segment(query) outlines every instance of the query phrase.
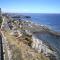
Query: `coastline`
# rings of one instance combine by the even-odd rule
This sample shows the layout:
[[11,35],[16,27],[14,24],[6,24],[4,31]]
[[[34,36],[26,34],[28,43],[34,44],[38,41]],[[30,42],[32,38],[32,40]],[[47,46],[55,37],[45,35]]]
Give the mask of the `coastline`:
[[[28,33],[27,34],[30,34],[30,32],[32,32],[32,34],[37,33],[37,32],[48,32],[49,33],[49,32],[52,33],[53,35],[56,35],[56,33],[52,33],[52,32],[50,32],[50,29],[48,27],[42,26],[34,23],[34,24],[32,22],[29,22],[29,21],[22,21],[23,22],[23,25],[22,25],[24,29],[26,29],[27,27],[30,27],[30,29],[29,30],[27,30]],[[43,50],[47,52],[43,52],[48,55],[48,53],[51,53],[52,55],[55,55],[55,53],[53,53],[54,51],[50,50],[50,48],[48,48],[48,46],[46,46],[44,43],[42,44],[42,41],[39,40],[39,39],[36,38],[35,36],[32,40],[33,40],[33,42],[34,42],[34,39],[37,39],[35,41],[36,43],[35,47],[32,48],[38,49],[37,48],[40,49],[40,52],[42,51],[41,50],[38,46],[40,44],[40,45],[44,45],[41,48],[43,47]],[[32,30],[29,32],[30,29]],[[17,20],[16,20],[17,23]],[[34,43],[33,44],[34,45]],[[30,23],[30,24],[29,23]],[[17,25],[16,25],[17,26]],[[19,26],[19,25],[18,25]],[[21,26],[20,26],[21,27]],[[39,28],[39,29],[38,28]],[[36,30],[35,29],[36,29]],[[26,30],[25,30],[26,31]],[[39,41],[40,41],[40,42]],[[37,47],[36,46],[37,46]],[[45,49],[46,48],[46,49]],[[47,50],[47,51],[46,50]],[[51,56],[51,55],[50,56]]]
[[[37,24],[36,23],[33,23],[31,22],[32,24],[35,24],[36,26],[42,27],[42,30],[39,31],[33,32],[33,34],[41,32],[42,33],[45,32],[57,37],[60,37],[60,33],[50,29],[49,29],[49,27],[43,25]],[[47,41],[45,42],[41,40],[43,43],[44,44],[49,47],[49,49],[51,49],[52,51],[55,51],[55,53],[51,55],[55,56],[57,58],[57,60],[59,60],[60,59],[60,57],[58,57],[60,54],[57,53],[56,51],[58,51],[53,47]],[[40,39],[38,39],[39,41]],[[36,38],[35,38],[36,39]],[[47,42],[47,43],[46,42]]]

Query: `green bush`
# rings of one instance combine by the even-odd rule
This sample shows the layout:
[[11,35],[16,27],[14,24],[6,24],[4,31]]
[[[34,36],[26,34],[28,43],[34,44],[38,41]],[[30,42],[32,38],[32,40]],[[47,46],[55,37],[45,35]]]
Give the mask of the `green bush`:
[[0,27],[2,23],[2,18],[0,16]]

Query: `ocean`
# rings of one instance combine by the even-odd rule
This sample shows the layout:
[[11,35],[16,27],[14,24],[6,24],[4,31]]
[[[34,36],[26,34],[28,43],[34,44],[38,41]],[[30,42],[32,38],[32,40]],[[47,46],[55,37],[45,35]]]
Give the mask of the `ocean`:
[[31,19],[28,19],[35,23],[44,25],[55,31],[60,32],[60,14],[49,14],[37,13],[22,13],[22,15],[32,16],[31,17]]

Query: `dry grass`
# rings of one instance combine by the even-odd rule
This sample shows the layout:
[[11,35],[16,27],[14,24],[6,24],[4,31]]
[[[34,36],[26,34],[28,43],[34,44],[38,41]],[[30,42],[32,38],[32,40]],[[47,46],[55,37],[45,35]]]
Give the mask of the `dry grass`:
[[[5,33],[4,31],[5,37],[6,35],[7,40],[9,43],[10,49],[12,49],[12,56],[13,60],[49,60],[49,58],[45,57],[41,52],[40,54],[35,51],[35,50],[31,48],[26,44],[24,44],[23,39],[22,37],[22,41],[20,38],[20,40],[16,39],[16,37],[10,35],[11,31],[6,31]],[[25,40],[26,42],[26,39]],[[28,39],[27,38],[27,40],[28,40]]]

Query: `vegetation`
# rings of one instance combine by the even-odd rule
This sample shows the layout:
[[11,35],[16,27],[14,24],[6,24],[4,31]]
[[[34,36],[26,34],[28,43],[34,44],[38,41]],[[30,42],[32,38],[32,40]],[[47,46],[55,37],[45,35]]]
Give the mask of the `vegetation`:
[[[17,39],[13,36],[10,35],[11,31],[6,31],[5,33],[4,31],[5,38],[6,36],[8,43],[9,41],[8,45],[9,43],[9,47],[12,51],[12,59],[15,60],[48,60],[50,59],[46,57],[42,54],[37,52],[33,49],[28,46],[29,45],[31,45],[32,41],[31,40],[31,36],[27,35],[24,35],[24,36],[25,37],[23,41],[23,37],[22,36],[22,40],[20,37],[21,40]],[[27,41],[28,43],[28,45],[23,43],[25,42],[24,41]],[[30,42],[30,43],[29,44],[29,42]]]
[[2,23],[2,18],[0,16],[0,27]]
[[[20,51],[18,47],[14,46],[16,47],[13,46],[12,51],[12,59],[15,60],[23,60],[22,57],[21,51]],[[11,45],[11,47],[12,47],[12,46]]]
[[[24,29],[24,27],[20,28],[20,30],[22,30],[21,32],[23,33],[22,36],[18,36],[18,33],[15,33],[16,34],[16,36],[15,35],[11,35],[11,33],[12,31],[7,29],[7,28],[6,31],[3,31],[4,35],[6,38],[7,41],[9,42],[7,43],[9,45],[9,48],[11,52],[11,58],[12,58],[12,60],[49,60],[49,58],[45,56],[44,54],[41,53],[39,53],[37,51],[31,48],[31,46],[33,41],[32,41],[32,35],[28,34],[25,31],[27,28]],[[26,24],[26,22],[23,21],[23,22],[22,21],[14,21],[14,20],[13,21],[9,21],[8,23],[13,23],[15,28],[16,27],[16,30],[19,30],[19,29],[17,29],[18,28],[18,23],[20,25],[21,24],[23,26],[23,25],[25,26],[24,24]],[[32,30],[35,30],[35,28],[32,28]],[[28,28],[29,29],[29,28]],[[31,29],[31,28],[30,28]]]

